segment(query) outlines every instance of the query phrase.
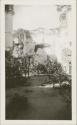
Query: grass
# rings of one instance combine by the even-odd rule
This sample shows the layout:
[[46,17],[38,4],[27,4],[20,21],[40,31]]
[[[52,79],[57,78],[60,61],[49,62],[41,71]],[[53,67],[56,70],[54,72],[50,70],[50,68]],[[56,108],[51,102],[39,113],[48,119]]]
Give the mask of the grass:
[[49,81],[49,77],[47,76],[33,76],[28,78],[22,77],[12,78],[6,79],[6,89],[15,88],[19,87],[20,86],[31,86],[40,85],[44,83]]
[[30,86],[26,86],[24,87],[13,88],[8,90],[7,89],[6,96],[7,94],[6,101],[7,99],[8,103],[6,103],[6,119],[15,120],[69,120],[73,119],[71,117],[71,102],[68,103],[66,102],[64,97],[67,97],[68,94],[67,93],[71,94],[71,91],[68,91],[68,87],[66,91],[66,89],[50,88],[39,88],[38,86],[36,87]]
[[23,97],[25,96],[20,96],[17,94],[15,94],[13,98],[11,98],[13,99],[9,101],[11,102],[7,105],[6,106],[6,118],[9,119],[16,119],[16,118],[18,114],[18,112],[25,111],[23,110],[27,109],[28,103],[27,98]]

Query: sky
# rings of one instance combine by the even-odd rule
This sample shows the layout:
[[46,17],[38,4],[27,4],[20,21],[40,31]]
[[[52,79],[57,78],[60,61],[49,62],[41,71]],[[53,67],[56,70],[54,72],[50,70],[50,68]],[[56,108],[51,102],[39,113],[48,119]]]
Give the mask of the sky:
[[[16,30],[22,28],[26,30],[35,30],[39,28],[45,28],[46,30],[51,29],[53,29],[54,32],[56,29],[57,28],[61,28],[60,34],[53,34],[49,36],[50,35],[46,35],[46,40],[50,46],[50,48],[46,48],[45,51],[49,54],[53,53],[57,56],[59,61],[61,61],[62,55],[61,55],[63,47],[67,47],[65,46],[69,44],[68,43],[71,39],[71,18],[72,16],[70,12],[67,11],[69,11],[67,6],[61,9],[61,11],[57,11],[57,7],[54,5],[38,5],[34,6],[36,5],[30,6],[32,5],[27,6],[15,5],[14,8],[15,13],[13,17],[13,30]],[[36,36],[35,39],[37,43],[39,43],[37,42],[41,41],[41,39],[40,34],[38,34],[36,39]],[[63,27],[63,28],[60,27],[64,26]],[[55,47],[54,48],[54,49],[51,48]]]
[[53,28],[59,25],[59,18],[58,14],[56,10],[56,6],[55,5],[53,6],[46,5],[34,6],[23,6],[17,5],[19,6],[14,6],[15,16],[14,14],[13,21],[13,29],[22,28],[30,30],[35,29],[38,27],[51,28]]

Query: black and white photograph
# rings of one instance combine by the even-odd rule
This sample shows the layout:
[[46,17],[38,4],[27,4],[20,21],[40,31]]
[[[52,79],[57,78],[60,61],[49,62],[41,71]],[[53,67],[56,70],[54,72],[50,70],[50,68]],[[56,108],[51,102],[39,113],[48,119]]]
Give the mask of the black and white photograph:
[[55,1],[50,4],[23,4],[5,3],[4,8],[4,17],[5,23],[4,27],[5,35],[5,46],[4,50],[5,56],[5,61],[4,59],[5,67],[4,69],[5,73],[5,79],[4,77],[5,85],[4,89],[5,93],[5,120],[46,120],[59,120],[72,121],[73,119],[73,101],[74,103],[73,98],[75,99],[73,96],[73,88],[75,87],[75,83],[72,82],[75,81],[75,76],[73,81],[73,66],[75,66],[73,62],[72,63],[74,53],[72,48],[74,47],[73,30],[72,28],[74,24],[73,23],[73,6],[70,1],[69,3],[62,2],[60,3]]

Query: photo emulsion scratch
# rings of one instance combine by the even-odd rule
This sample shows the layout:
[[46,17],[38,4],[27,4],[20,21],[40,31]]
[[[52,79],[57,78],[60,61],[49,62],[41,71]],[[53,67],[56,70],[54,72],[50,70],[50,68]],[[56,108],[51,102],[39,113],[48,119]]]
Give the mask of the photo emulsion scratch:
[[5,111],[5,119],[8,120],[72,120],[72,91],[71,93],[72,87],[72,41],[72,30],[71,26],[72,24],[71,20],[72,16],[71,11],[72,13],[72,5],[68,4],[68,5],[64,4],[40,5],[36,6],[36,5],[31,6],[23,5],[6,4],[5,7],[5,77],[5,96],[6,100]]

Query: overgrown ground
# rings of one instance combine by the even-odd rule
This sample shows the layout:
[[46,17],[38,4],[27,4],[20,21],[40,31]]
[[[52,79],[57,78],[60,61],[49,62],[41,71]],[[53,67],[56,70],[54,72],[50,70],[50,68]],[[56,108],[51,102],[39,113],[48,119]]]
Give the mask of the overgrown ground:
[[[25,120],[71,120],[71,88],[65,87],[67,88],[45,88],[44,86],[40,87],[41,83],[46,82],[47,78],[46,78],[42,76],[41,78],[36,77],[29,79],[26,82],[24,79],[24,84],[23,82],[21,86],[19,83],[19,85],[11,87],[8,87],[6,90],[6,119]],[[10,84],[13,84],[13,81],[10,81]]]

